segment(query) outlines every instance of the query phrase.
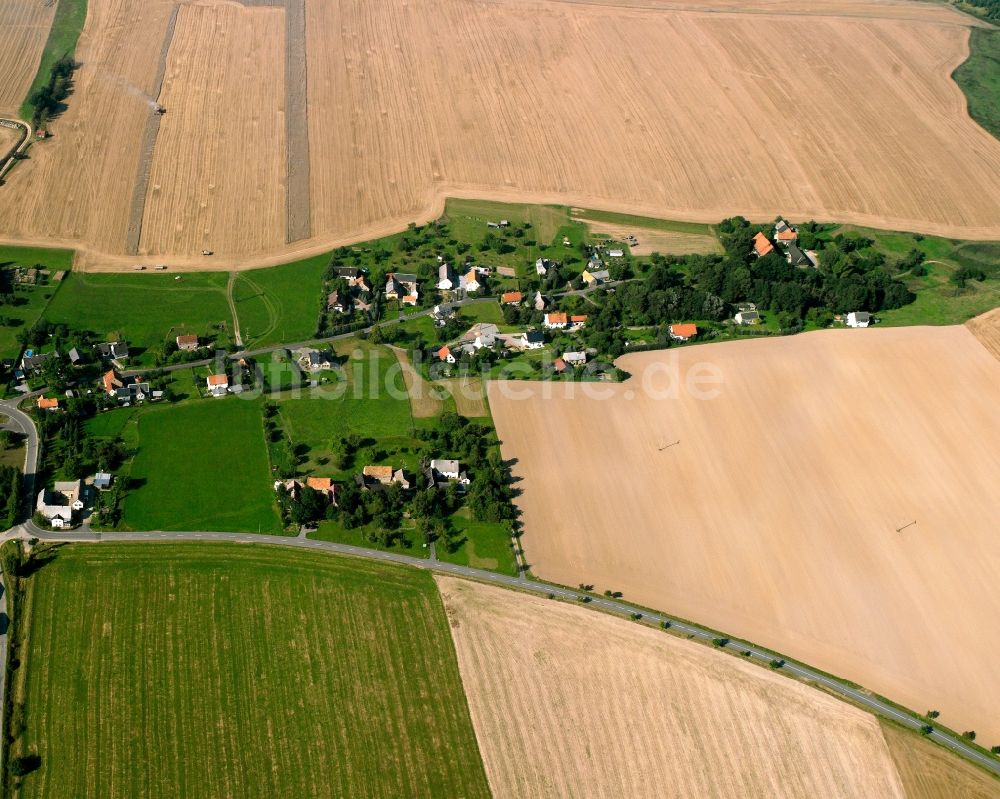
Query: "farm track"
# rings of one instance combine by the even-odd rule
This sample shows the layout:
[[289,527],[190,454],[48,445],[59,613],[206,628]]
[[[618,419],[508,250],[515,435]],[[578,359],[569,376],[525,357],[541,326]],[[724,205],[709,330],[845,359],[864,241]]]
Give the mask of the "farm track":
[[18,119],[12,119],[0,118],[0,124],[6,129],[16,129],[19,133],[19,138],[6,152],[0,153],[0,185],[7,171],[12,168],[17,154],[25,151],[30,144],[32,131],[31,125]]
[[[156,143],[162,119],[161,115],[150,107],[142,136],[126,234],[126,253],[130,255],[138,255],[149,183]],[[150,94],[158,100],[162,89],[167,62],[179,12],[181,6],[175,4],[170,14],[160,51],[158,63]]]
[[305,0],[285,0],[285,120],[286,142],[286,242],[290,243],[310,238],[311,234],[311,181],[308,109],[308,90],[306,20]]

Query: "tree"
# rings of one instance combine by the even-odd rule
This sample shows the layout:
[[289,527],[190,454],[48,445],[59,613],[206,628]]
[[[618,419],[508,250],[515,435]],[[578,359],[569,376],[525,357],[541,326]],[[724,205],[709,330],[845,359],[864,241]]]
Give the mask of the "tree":
[[929,710],[925,715],[929,718],[934,719],[940,716],[940,712],[936,710]]
[[969,730],[962,733],[963,737],[971,741],[974,741],[976,737],[976,732],[973,730]]
[[41,765],[41,757],[36,753],[29,753],[12,758],[10,765],[10,771],[14,776],[21,777],[31,773],[38,769]]

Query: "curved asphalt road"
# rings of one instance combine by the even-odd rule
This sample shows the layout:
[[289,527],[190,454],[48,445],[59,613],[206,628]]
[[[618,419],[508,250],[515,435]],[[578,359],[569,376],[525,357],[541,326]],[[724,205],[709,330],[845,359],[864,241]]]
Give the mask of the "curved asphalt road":
[[[397,564],[443,573],[504,587],[571,601],[580,601],[581,592],[558,586],[439,561],[422,559],[394,552],[381,551],[300,537],[212,532],[174,532],[158,531],[103,534],[99,533],[60,533],[40,529],[28,517],[29,521],[6,532],[3,537],[33,537],[50,542],[193,541],[290,547],[332,553]],[[785,660],[782,670],[823,687],[832,693],[912,730],[919,730],[928,723],[926,719],[841,680],[739,639],[730,638],[724,648],[740,653],[749,652],[748,660],[755,660],[766,665],[776,658]],[[644,623],[657,625],[668,624],[672,630],[699,640],[710,642],[725,635],[657,612],[612,599],[592,595],[588,602],[579,604],[629,618],[640,617]],[[28,500],[32,499],[39,449],[37,432],[31,418],[16,408],[16,401],[0,401],[0,412],[9,415],[13,423],[27,435],[25,479]],[[1000,777],[1000,760],[971,746],[961,737],[935,727],[928,738]]]

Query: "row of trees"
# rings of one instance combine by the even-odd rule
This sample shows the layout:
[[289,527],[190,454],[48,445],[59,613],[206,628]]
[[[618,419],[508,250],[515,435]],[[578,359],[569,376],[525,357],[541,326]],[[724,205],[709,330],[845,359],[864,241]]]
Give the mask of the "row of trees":
[[41,86],[30,94],[28,101],[33,110],[32,119],[33,125],[37,128],[42,126],[62,109],[64,100],[68,97],[72,89],[72,77],[77,65],[73,58],[67,55],[59,59],[53,66],[47,83]]
[[23,476],[21,470],[13,466],[7,465],[0,465],[0,527],[7,530],[18,522],[24,499],[23,490]]

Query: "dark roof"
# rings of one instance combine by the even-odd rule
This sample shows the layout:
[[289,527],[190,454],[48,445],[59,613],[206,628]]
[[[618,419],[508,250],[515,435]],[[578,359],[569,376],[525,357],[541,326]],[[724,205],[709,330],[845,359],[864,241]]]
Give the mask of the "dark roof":
[[416,283],[418,278],[415,274],[405,273],[396,273],[395,276],[398,281],[402,283]]
[[788,249],[789,262],[794,266],[801,266],[812,265],[811,261],[805,253],[795,244],[789,244]]
[[361,274],[360,270],[354,267],[338,267],[336,271],[338,276],[348,279],[353,279],[357,277]]
[[529,343],[540,343],[544,342],[544,336],[543,332],[539,331],[529,331],[524,334],[525,340]]

